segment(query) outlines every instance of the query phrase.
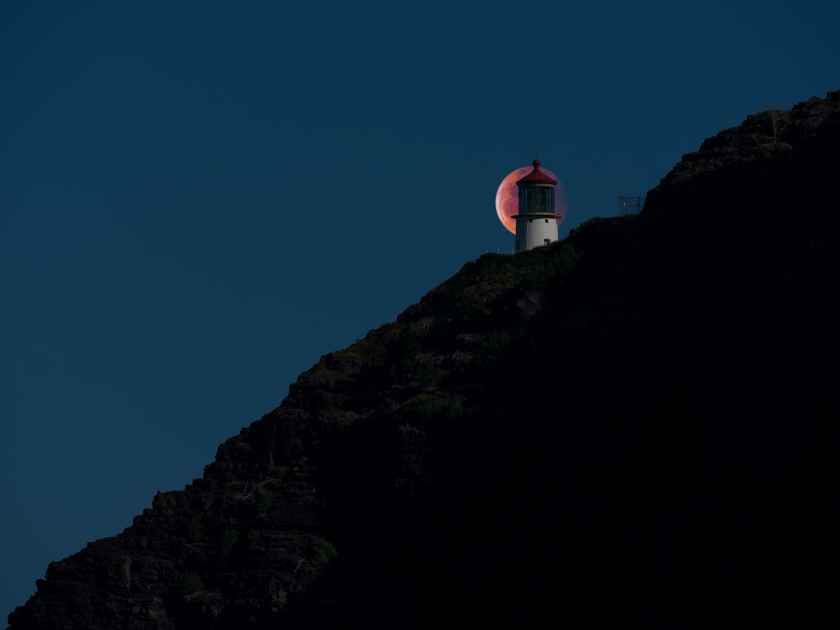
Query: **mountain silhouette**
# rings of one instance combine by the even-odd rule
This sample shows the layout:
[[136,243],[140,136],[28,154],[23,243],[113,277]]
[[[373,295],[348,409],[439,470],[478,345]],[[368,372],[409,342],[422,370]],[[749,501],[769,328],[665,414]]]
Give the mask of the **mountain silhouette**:
[[703,142],[649,192],[641,214],[587,221],[561,242],[512,256],[487,254],[467,265],[396,318],[347,348],[326,355],[296,380],[283,404],[220,445],[214,461],[182,491],[159,493],[129,528],[50,565],[34,596],[9,616],[10,629],[423,628],[450,626],[710,628],[779,625],[814,628],[835,616],[840,548],[840,431],[835,343],[840,162],[840,91],[795,105],[790,111],[761,112]]

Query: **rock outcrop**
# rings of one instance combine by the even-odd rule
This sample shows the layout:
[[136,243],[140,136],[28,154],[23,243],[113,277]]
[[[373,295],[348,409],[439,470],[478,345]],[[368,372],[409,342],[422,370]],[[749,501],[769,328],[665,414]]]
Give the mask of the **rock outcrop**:
[[587,628],[630,626],[657,628],[757,627],[771,622],[806,628],[834,614],[840,519],[840,429],[833,339],[838,245],[836,183],[840,167],[840,91],[781,112],[758,114],[708,140],[681,161],[649,195],[641,215],[589,221],[562,242],[514,256],[484,255],[397,317],[348,348],[327,355],[297,380],[283,404],[222,444],[203,476],[181,491],[160,493],[128,529],[49,566],[34,596],[8,618],[11,630],[105,629],[434,627],[452,624]]

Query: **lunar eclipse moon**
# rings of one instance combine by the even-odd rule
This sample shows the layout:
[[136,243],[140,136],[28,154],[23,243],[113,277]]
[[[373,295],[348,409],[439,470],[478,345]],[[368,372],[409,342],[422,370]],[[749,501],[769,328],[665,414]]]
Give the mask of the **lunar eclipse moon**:
[[[509,232],[516,234],[515,221],[512,217],[518,213],[518,192],[516,182],[533,170],[531,165],[526,165],[513,170],[502,180],[496,192],[495,203],[497,215],[500,221]],[[566,193],[561,183],[555,187],[555,210],[558,216],[558,224],[564,220],[567,207]],[[555,173],[546,168],[541,166],[541,170],[558,179]]]

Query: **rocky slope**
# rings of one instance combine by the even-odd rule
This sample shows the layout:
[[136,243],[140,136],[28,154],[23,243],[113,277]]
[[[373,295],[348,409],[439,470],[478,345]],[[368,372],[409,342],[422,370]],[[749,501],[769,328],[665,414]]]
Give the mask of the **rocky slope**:
[[128,529],[49,566],[33,597],[9,616],[10,629],[334,628],[433,627],[453,623],[517,626],[613,627],[684,628],[788,622],[800,627],[834,614],[840,518],[840,434],[834,346],[838,205],[835,194],[840,167],[840,91],[781,112],[758,114],[704,142],[651,191],[641,215],[588,222],[561,243],[515,256],[484,255],[387,324],[346,349],[325,356],[297,380],[283,404],[221,445],[204,475],[179,492],[160,493]]

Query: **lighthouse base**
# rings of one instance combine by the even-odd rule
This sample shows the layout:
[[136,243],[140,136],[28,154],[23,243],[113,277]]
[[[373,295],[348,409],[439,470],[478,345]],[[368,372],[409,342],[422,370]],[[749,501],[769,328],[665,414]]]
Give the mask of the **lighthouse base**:
[[547,245],[558,240],[558,222],[556,214],[544,213],[527,213],[514,215],[516,222],[516,233],[514,254]]

